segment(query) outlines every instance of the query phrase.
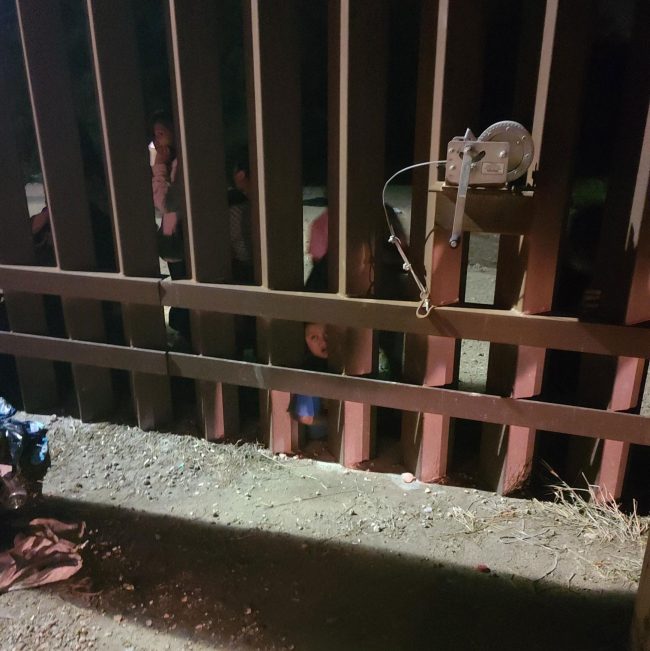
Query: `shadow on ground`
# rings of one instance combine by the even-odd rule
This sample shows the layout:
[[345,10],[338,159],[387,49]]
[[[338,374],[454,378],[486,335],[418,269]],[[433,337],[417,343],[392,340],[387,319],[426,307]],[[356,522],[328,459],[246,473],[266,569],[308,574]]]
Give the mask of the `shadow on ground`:
[[[325,541],[224,526],[77,502],[49,498],[33,512],[11,522],[14,529],[28,516],[45,515],[68,521],[85,520],[91,532],[80,578],[87,577],[87,596],[72,589],[73,582],[50,588],[65,599],[93,608],[111,618],[118,614],[145,626],[213,644],[238,642],[237,648],[316,650],[416,650],[585,651],[625,649],[633,605],[632,595],[570,591],[556,586],[462,568]],[[5,528],[2,543],[7,543],[10,528]]]

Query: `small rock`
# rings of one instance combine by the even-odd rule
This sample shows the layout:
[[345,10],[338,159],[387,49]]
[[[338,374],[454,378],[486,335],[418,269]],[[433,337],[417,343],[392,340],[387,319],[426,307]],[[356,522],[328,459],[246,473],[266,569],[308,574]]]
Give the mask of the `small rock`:
[[151,627],[152,625],[152,621],[151,619],[147,619],[145,623],[147,627]]
[[405,472],[401,474],[401,478],[404,483],[410,483],[414,482],[416,478],[415,477],[412,473],[408,472]]
[[113,616],[113,620],[118,623],[122,622],[123,618],[123,616],[118,614]]
[[491,570],[487,565],[483,564],[479,564],[476,566],[476,570],[482,573],[489,573],[492,571]]

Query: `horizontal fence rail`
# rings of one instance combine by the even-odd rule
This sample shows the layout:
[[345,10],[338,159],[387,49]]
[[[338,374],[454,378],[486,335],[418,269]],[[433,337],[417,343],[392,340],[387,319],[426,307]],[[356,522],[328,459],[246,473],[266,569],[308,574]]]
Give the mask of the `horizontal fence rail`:
[[315,395],[336,400],[346,400],[411,411],[434,413],[484,422],[529,427],[593,438],[604,438],[650,446],[650,419],[631,414],[516,399],[348,376],[338,375],[178,353],[171,353],[88,342],[76,342],[40,336],[0,332],[0,352],[72,363],[91,363],[103,367],[213,381],[262,389],[273,389],[298,393],[307,385]]
[[281,291],[252,286],[227,285],[126,277],[108,273],[74,272],[40,268],[0,265],[0,286],[7,290],[56,295],[73,298],[95,298],[108,301],[119,301],[137,304],[184,307],[200,311],[247,315],[345,326],[353,322],[358,327],[460,339],[467,339],[605,355],[650,358],[650,328],[589,323],[570,317],[526,315],[510,310],[486,309],[466,307],[439,307],[434,309],[428,319],[416,319],[414,302],[351,298],[334,295]]

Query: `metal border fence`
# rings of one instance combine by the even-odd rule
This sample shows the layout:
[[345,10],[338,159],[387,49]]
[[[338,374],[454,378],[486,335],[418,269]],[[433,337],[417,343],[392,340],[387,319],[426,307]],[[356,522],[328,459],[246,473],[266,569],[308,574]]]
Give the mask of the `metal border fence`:
[[[12,129],[0,129],[0,204],[3,208],[0,275],[11,331],[0,333],[0,352],[15,356],[26,409],[50,409],[58,399],[53,361],[70,362],[81,419],[110,418],[113,402],[110,368],[128,370],[139,426],[154,429],[172,416],[171,376],[196,379],[201,429],[211,441],[238,431],[237,385],[261,389],[261,428],[265,442],[275,452],[291,452],[298,444],[296,426],[287,411],[290,393],[305,389],[331,400],[329,447],[340,462],[350,466],[370,458],[372,447],[372,405],[403,410],[401,441],[405,465],[426,482],[446,476],[454,418],[483,422],[480,462],[500,492],[511,492],[530,476],[538,430],[558,432],[590,440],[590,453],[599,445],[598,484],[615,496],[621,495],[630,445],[650,445],[650,419],[637,415],[650,351],[650,266],[648,69],[643,28],[648,9],[640,2],[631,43],[634,53],[621,105],[620,135],[607,199],[597,279],[602,290],[600,323],[551,315],[563,220],[569,200],[588,47],[591,3],[585,0],[523,3],[515,104],[530,117],[536,148],[534,192],[522,199],[494,191],[467,201],[465,230],[500,234],[495,303],[489,306],[460,305],[468,250],[449,248],[449,206],[455,191],[441,186],[435,170],[414,172],[411,235],[413,260],[426,272],[435,308],[427,319],[415,319],[416,300],[369,299],[368,233],[381,232],[376,205],[384,178],[387,4],[382,0],[331,0],[328,4],[328,94],[329,294],[303,292],[299,39],[298,0],[243,2],[257,286],[233,285],[227,224],[227,198],[217,33],[220,5],[214,2],[169,0],[165,5],[181,167],[189,278],[181,281],[160,280],[148,169],[136,147],[145,119],[131,4],[126,0],[86,0],[86,6],[117,262],[116,273],[98,272],[92,244],[81,156],[58,2],[17,0],[21,39],[57,260],[56,268],[35,267],[19,158]],[[485,4],[474,0],[422,0],[414,159],[444,159],[447,141],[475,122],[482,84]],[[584,356],[580,392],[604,385],[609,400],[595,408],[540,402],[548,350],[576,351]],[[303,348],[295,327],[307,321],[327,322],[344,346],[331,374],[297,369]],[[458,345],[464,338],[491,342],[487,394],[451,390],[458,371]],[[406,333],[403,383],[367,379],[377,354],[373,332],[381,330]],[[191,310],[193,353],[177,353],[166,349],[164,305]],[[234,361],[235,315],[257,316],[259,363]],[[107,343],[101,301],[121,303],[127,347]],[[67,339],[48,333],[43,295],[61,297]],[[13,124],[10,102],[0,103],[0,123]],[[602,360],[616,358],[615,373],[606,373]],[[10,97],[13,90],[0,80],[0,97]]]

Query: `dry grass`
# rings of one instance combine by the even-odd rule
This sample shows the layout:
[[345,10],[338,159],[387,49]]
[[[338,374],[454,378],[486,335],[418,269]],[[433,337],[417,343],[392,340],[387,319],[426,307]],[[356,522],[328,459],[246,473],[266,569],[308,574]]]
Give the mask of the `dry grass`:
[[[574,488],[563,482],[557,474],[548,468],[555,481],[551,486],[555,499],[551,503],[532,500],[532,504],[509,505],[493,514],[480,516],[472,510],[454,506],[447,511],[446,516],[461,525],[464,534],[496,533],[503,544],[524,544],[532,546],[552,555],[552,566],[537,581],[545,579],[556,571],[559,560],[571,557],[608,581],[637,583],[641,574],[643,549],[650,526],[650,517],[639,516],[635,502],[631,512],[624,512],[616,501],[598,486],[587,484],[586,488]],[[575,545],[579,539],[583,544]]]
[[557,483],[550,486],[554,492],[554,502],[535,502],[539,510],[553,516],[557,520],[570,527],[579,529],[578,534],[591,541],[630,543],[640,543],[650,527],[650,518],[638,516],[636,500],[631,513],[624,513],[617,502],[599,486],[590,484],[585,488],[575,488],[568,485],[549,467],[549,471],[557,479]]
[[476,533],[481,531],[487,527],[488,523],[486,519],[479,517],[471,511],[457,506],[453,506],[447,511],[447,516],[462,525],[466,533]]

